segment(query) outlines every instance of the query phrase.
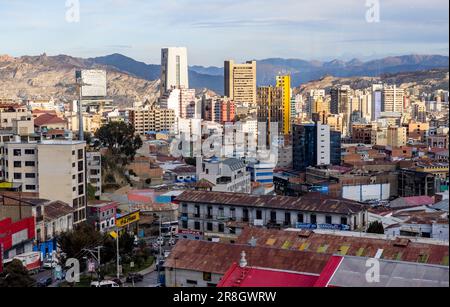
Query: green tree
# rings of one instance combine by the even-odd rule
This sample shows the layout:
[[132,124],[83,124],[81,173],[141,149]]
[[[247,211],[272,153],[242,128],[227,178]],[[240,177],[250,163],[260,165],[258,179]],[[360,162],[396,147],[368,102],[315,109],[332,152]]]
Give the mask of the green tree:
[[101,127],[95,134],[95,136],[98,140],[96,145],[97,147],[102,146],[108,148],[109,158],[113,160],[116,163],[120,163],[126,166],[129,162],[133,161],[137,150],[142,147],[143,143],[140,137],[136,135],[134,127],[130,124],[127,124],[123,122],[112,122]]
[[62,233],[57,240],[58,245],[65,254],[66,259],[63,259],[63,264],[67,258],[75,258],[80,260],[86,253],[82,250],[87,248],[91,249],[103,244],[104,239],[104,235],[97,231],[93,226],[86,223],[81,223],[83,224],[78,225],[71,231]]
[[10,263],[5,266],[5,270],[0,275],[0,288],[7,287],[31,287],[35,285],[35,280],[29,276],[28,272],[20,260],[15,259]]
[[368,229],[367,228],[367,233],[382,234],[384,234],[384,228],[382,223],[378,221],[373,221],[375,222],[370,223]]
[[87,193],[88,199],[89,201],[96,200],[96,194],[95,196],[96,190],[96,189],[92,184],[88,183],[87,188]]

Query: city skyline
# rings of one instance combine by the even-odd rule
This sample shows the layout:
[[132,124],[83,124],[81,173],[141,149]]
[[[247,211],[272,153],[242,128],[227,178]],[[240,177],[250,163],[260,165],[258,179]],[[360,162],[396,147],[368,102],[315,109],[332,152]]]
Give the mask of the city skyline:
[[20,0],[16,1],[0,0],[0,26],[5,30],[0,33],[0,40],[9,42],[0,50],[0,54],[9,54],[13,56],[47,54],[67,54],[79,57],[92,57],[115,53],[120,53],[147,63],[159,64],[160,47],[185,46],[189,49],[189,61],[190,65],[222,66],[225,59],[233,59],[240,63],[247,60],[278,57],[311,60],[325,60],[358,58],[365,60],[392,55],[411,54],[435,54],[448,55],[448,1],[432,0],[427,2],[399,0],[379,3],[379,20],[367,18],[368,11],[375,8],[362,0],[346,0],[345,11],[341,9],[342,4],[326,1],[299,1],[285,0],[275,3],[254,0],[238,1],[213,0],[205,4],[194,0],[181,0],[168,3],[161,1],[121,0],[79,1],[79,20],[67,16],[76,6],[77,1],[55,1],[49,0],[31,3]]

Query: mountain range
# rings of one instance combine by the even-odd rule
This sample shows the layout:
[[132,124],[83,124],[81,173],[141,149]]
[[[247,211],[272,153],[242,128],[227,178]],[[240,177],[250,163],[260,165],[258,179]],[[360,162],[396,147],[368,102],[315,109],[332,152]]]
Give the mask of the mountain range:
[[[159,85],[160,65],[146,64],[120,54],[114,54],[102,57],[83,59],[65,55],[51,56],[45,54],[38,56],[24,56],[20,57],[0,56],[0,98],[47,99],[53,97],[63,100],[77,99],[74,83],[75,70],[99,68],[108,70],[108,96],[114,99],[118,105],[129,105],[134,101],[155,100],[159,94]],[[257,78],[258,85],[269,85],[274,83],[275,76],[280,73],[290,73],[292,77],[292,86],[297,88],[315,80],[335,83],[342,79],[353,84],[365,84],[373,80],[386,80],[390,82],[403,84],[403,81],[425,83],[431,88],[438,86],[445,88],[445,75],[448,83],[448,72],[449,58],[445,56],[433,55],[411,55],[407,56],[391,57],[378,60],[363,62],[355,59],[347,62],[337,60],[328,62],[308,61],[293,59],[268,59],[257,61]],[[189,68],[190,87],[205,92],[205,88],[219,94],[223,94],[223,68],[215,67],[193,66]],[[380,78],[385,75],[389,77]]]
[[[313,80],[319,79],[327,75],[331,75],[337,77],[358,77],[363,76],[374,77],[389,73],[407,72],[425,70],[436,68],[443,68],[449,66],[449,57],[438,55],[404,55],[406,56],[389,57],[365,62],[355,59],[348,61],[335,60],[327,62],[313,61],[308,61],[296,59],[287,59],[277,58],[265,59],[257,61],[257,85],[273,85],[275,82],[274,76],[281,73],[287,73],[291,74],[291,83],[295,87]],[[138,62],[128,57],[118,54],[114,54],[108,56],[90,59],[96,63],[113,66],[121,70],[135,75],[148,80],[155,80],[159,78],[160,69],[160,65],[154,65]],[[215,67],[191,66],[189,69],[190,87],[198,89],[207,88],[223,95],[223,68]]]

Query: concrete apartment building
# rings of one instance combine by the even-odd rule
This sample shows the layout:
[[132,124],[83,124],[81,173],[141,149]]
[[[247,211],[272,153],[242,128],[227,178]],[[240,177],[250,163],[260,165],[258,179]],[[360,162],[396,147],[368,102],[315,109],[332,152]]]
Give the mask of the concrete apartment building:
[[247,172],[246,165],[240,160],[232,158],[223,160],[216,158],[212,158],[210,159],[203,159],[203,161],[198,161],[197,172],[197,178],[200,180],[206,180],[214,185],[211,191],[242,193],[251,193],[251,178],[250,173]]
[[74,210],[74,224],[84,221],[86,217],[86,161],[85,154],[86,142],[67,140],[49,140],[30,142],[22,142],[19,138],[4,144],[2,161],[4,169],[4,180],[11,183],[19,188],[23,192],[30,192],[39,193],[39,197],[53,201],[61,201],[71,206]]
[[402,113],[404,108],[404,98],[405,94],[403,89],[397,88],[397,86],[395,85],[386,85],[383,87],[382,94],[382,112],[395,112]]
[[179,204],[181,216],[180,221],[181,229],[194,232],[199,239],[206,239],[221,238],[227,240],[234,240],[246,226],[252,225],[267,228],[301,228],[310,229],[315,228],[349,230],[363,229],[367,226],[368,218],[367,208],[359,203],[348,200],[331,198],[326,196],[316,197],[296,197],[261,195],[251,195],[236,193],[210,192],[200,191],[186,191],[174,200]]
[[95,197],[100,198],[102,191],[102,181],[101,153],[99,152],[86,152],[86,164],[87,172],[86,170],[87,178],[87,183],[91,185],[95,188]]
[[171,47],[162,49],[161,54],[161,95],[167,92],[173,88],[189,88],[188,71],[188,65],[187,48],[183,47]]
[[139,135],[145,135],[151,132],[157,132],[168,131],[172,129],[175,122],[175,110],[167,108],[161,108],[154,106],[144,108],[139,108],[133,109],[129,111],[129,119],[135,130]]
[[224,82],[225,96],[229,98],[237,103],[242,103],[251,106],[256,104],[256,97],[257,93],[256,86],[256,61],[249,61],[244,64],[236,64],[233,60],[229,60],[224,62]]
[[387,130],[387,145],[393,147],[398,147],[405,146],[407,142],[407,128],[405,127],[390,126]]

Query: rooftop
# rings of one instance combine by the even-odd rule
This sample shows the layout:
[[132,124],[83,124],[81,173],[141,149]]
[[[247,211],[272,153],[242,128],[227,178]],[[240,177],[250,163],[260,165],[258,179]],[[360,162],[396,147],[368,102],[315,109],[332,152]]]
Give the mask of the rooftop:
[[448,245],[435,241],[431,244],[415,242],[409,239],[397,238],[391,238],[389,239],[365,236],[365,233],[360,236],[348,236],[346,232],[325,233],[321,233],[317,231],[293,231],[271,230],[259,228],[247,227],[242,232],[237,241],[238,244],[247,244],[252,238],[256,239],[257,245],[268,247],[300,251],[308,251],[322,254],[334,254],[363,257],[374,257],[381,249],[383,259],[396,260],[410,262],[421,262],[431,264],[444,265],[448,266],[449,256],[449,250]]
[[55,201],[57,202],[52,202],[44,206],[44,218],[47,220],[52,220],[65,216],[74,212],[74,209],[67,204],[63,202],[59,201]]
[[225,274],[233,263],[241,259],[241,253],[245,250],[247,262],[249,266],[268,268],[276,270],[281,270],[314,274],[320,274],[329,259],[329,255],[312,253],[313,252],[302,252],[291,250],[262,247],[263,246],[252,247],[247,244],[243,245],[239,244],[228,244],[203,241],[180,240],[173,249],[165,262],[165,266],[180,269],[191,270],[201,272],[208,272],[218,274]]
[[241,268],[238,264],[234,263],[226,273],[218,285],[218,287],[313,287],[319,277],[317,275],[303,274],[295,272],[275,270],[268,268],[245,267]]
[[366,210],[365,206],[359,203],[349,200],[332,198],[327,196],[313,197],[309,196],[297,197],[262,195],[255,195],[235,193],[200,191],[186,191],[175,199],[178,202],[186,202],[210,204],[249,207],[255,207],[305,211],[316,212],[322,212],[349,215]]

